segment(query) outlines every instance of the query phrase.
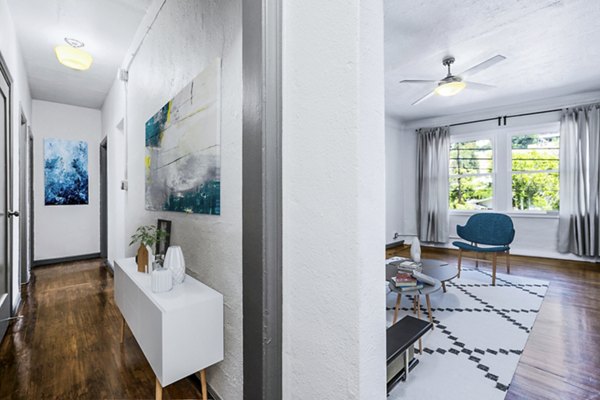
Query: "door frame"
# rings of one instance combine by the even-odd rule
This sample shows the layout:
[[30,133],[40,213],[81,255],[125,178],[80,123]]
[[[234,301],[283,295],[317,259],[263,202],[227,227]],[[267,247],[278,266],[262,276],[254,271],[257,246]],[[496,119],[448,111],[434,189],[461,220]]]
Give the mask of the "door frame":
[[30,257],[31,238],[32,232],[30,232],[30,210],[31,208],[30,187],[33,186],[29,153],[31,151],[29,138],[30,132],[27,119],[21,106],[20,109],[19,142],[19,209],[20,213],[19,220],[19,247],[20,263],[19,280],[21,285],[29,283],[32,260]]
[[[14,315],[15,310],[13,302],[13,270],[12,259],[13,253],[11,248],[12,246],[12,224],[8,214],[13,205],[12,198],[12,186],[13,182],[12,171],[12,117],[12,90],[13,80],[2,53],[0,53],[0,78],[6,81],[8,87],[7,102],[7,115],[5,119],[6,132],[5,133],[5,181],[6,186],[5,199],[5,210],[0,210],[5,212],[5,226],[6,232],[4,244],[6,250],[5,255],[7,293],[8,318]],[[0,340],[4,337],[8,323],[4,326],[4,321],[0,323]],[[0,308],[4,305],[0,303]],[[0,319],[2,319],[2,314],[0,314]]]
[[108,258],[108,140],[106,135],[102,141],[101,141],[99,146],[100,178],[100,257],[106,261]]

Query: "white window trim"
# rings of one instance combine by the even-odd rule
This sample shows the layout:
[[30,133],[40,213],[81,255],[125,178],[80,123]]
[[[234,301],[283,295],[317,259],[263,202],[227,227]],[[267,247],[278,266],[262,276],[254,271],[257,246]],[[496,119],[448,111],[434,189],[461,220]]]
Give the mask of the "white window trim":
[[[512,205],[512,137],[534,133],[549,132],[560,132],[560,121],[525,125],[516,127],[501,127],[465,133],[455,134],[451,133],[450,142],[453,143],[474,140],[490,140],[492,144],[493,169],[492,176],[492,210],[459,210],[449,209],[449,215],[471,215],[484,212],[500,212],[516,218],[537,218],[558,219],[558,211],[520,210],[513,210]],[[555,170],[539,171],[541,173],[560,172]],[[505,173],[499,174],[498,171],[502,168]],[[537,173],[534,171],[521,173]],[[477,175],[489,175],[487,174],[472,174]]]

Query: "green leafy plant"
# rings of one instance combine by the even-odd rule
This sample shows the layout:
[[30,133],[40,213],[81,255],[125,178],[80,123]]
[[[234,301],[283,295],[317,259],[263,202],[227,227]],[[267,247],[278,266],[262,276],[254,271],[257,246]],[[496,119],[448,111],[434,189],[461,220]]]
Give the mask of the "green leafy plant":
[[140,243],[143,245],[151,247],[157,242],[167,237],[169,232],[158,228],[154,225],[139,226],[131,237],[131,241],[129,245],[130,246],[136,243]]

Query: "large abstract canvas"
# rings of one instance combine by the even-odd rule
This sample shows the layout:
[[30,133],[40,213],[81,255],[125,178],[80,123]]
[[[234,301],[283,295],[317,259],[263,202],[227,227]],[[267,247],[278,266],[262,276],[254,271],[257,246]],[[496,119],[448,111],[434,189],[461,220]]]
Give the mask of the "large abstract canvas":
[[54,139],[44,139],[44,156],[45,196],[45,205],[73,205],[88,204],[88,146],[86,142],[82,141],[78,141]]
[[148,210],[169,211],[220,215],[220,59],[216,59],[145,123],[145,139],[146,155],[145,159],[146,181],[145,203]]

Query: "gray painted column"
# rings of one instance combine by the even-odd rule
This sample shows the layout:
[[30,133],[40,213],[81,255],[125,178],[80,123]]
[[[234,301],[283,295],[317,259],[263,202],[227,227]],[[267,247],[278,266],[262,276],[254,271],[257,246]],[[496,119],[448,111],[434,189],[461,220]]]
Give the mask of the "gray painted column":
[[282,395],[281,259],[281,82],[281,0],[249,0],[243,2],[243,202],[243,327],[244,399],[280,399]]

